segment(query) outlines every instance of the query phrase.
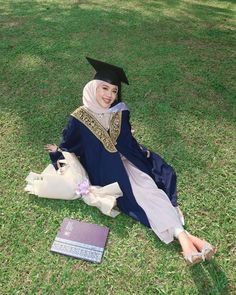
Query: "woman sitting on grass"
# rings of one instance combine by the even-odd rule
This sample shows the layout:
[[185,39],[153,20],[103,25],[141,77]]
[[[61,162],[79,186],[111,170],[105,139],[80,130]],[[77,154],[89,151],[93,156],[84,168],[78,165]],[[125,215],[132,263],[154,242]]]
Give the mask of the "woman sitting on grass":
[[93,80],[86,84],[83,91],[83,105],[74,111],[71,115],[67,127],[63,132],[63,139],[58,148],[55,144],[46,144],[45,149],[49,152],[53,164],[62,157],[61,150],[75,153],[86,170],[92,185],[104,186],[114,182],[118,182],[124,196],[117,199],[117,205],[121,211],[125,213],[151,228],[162,241],[167,244],[172,242],[175,238],[179,240],[187,264],[194,264],[206,259],[211,259],[215,252],[215,248],[205,241],[186,232],[183,227],[183,217],[177,206],[176,187],[176,178],[174,170],[161,159],[158,155],[148,151],[140,146],[132,135],[129,119],[129,111],[126,105],[121,102],[121,82],[128,84],[127,78],[122,68],[88,58],[89,63],[96,69],[96,74]]

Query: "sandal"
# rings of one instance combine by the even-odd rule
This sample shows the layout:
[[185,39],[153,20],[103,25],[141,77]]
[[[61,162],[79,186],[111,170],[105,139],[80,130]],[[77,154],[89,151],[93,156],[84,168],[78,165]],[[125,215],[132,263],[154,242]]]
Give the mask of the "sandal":
[[216,252],[217,251],[216,247],[213,246],[207,242],[206,241],[202,249],[201,253],[202,255],[204,260],[211,260]]
[[202,262],[204,260],[203,257],[202,253],[198,252],[194,252],[196,251],[192,252],[189,254],[185,256],[184,257],[185,260],[187,264],[191,266],[192,265]]

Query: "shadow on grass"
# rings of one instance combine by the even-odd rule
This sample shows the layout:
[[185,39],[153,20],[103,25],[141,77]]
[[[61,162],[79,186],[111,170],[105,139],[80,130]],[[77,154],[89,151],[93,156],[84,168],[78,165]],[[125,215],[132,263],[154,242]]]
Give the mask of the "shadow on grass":
[[230,288],[228,280],[224,273],[218,265],[217,262],[217,257],[209,262],[201,263],[203,264],[196,265],[191,268],[192,277],[198,290],[198,295],[205,294],[212,295],[216,294],[223,295],[232,294]]
[[234,11],[227,8],[223,8],[211,5],[202,4],[196,3],[194,3],[189,5],[190,9],[189,8],[190,13],[202,20],[206,19],[210,22],[218,20],[219,17],[223,17],[222,20],[223,23],[226,19],[223,18],[225,18],[232,17],[233,19]]
[[[185,3],[176,1],[133,1],[134,5],[119,8],[119,2],[115,1],[105,5],[100,4],[96,1],[68,1],[60,5],[55,2],[10,1],[2,6],[6,13],[3,20],[3,41],[1,45],[4,50],[3,59],[3,99],[0,104],[6,111],[9,109],[21,116],[24,123],[24,134],[29,144],[37,150],[50,141],[58,142],[68,114],[77,107],[81,97],[82,87],[91,76],[92,71],[86,63],[84,56],[88,55],[119,64],[124,64],[134,88],[124,89],[125,99],[134,108],[135,118],[141,118],[143,128],[153,134],[158,133],[157,142],[161,139],[163,144],[176,159],[174,152],[184,155],[183,169],[191,169],[187,163],[192,161],[194,165],[204,166],[204,161],[200,160],[197,154],[193,156],[188,150],[177,129],[175,120],[183,113],[190,117],[197,117],[199,121],[205,119],[213,122],[222,118],[233,124],[233,95],[231,66],[227,65],[232,58],[232,43],[234,39],[233,32],[221,26],[224,21],[232,20],[232,9],[195,3]],[[196,17],[200,22],[191,22],[188,17]],[[214,27],[207,27],[210,21],[214,23]],[[145,96],[150,89],[153,94]],[[225,80],[229,80],[229,86],[225,85]],[[149,146],[153,148],[153,139]],[[209,88],[213,94],[208,95]],[[215,1],[215,6],[220,1]],[[184,8],[185,14],[181,14]]]
[[[223,116],[232,123],[233,90],[225,85],[222,75],[226,75],[222,66],[217,73],[209,72],[209,68],[216,65],[211,47],[218,48],[222,42],[226,45],[226,41],[231,44],[230,37],[232,32],[218,26],[222,16],[227,19],[232,18],[232,11],[229,9],[198,4],[184,4],[180,1],[134,1],[138,10],[128,6],[119,10],[119,5],[115,2],[109,5],[104,5],[91,1],[72,1],[60,5],[52,2],[12,1],[4,7],[11,24],[11,18],[15,19],[16,27],[7,26],[8,22],[5,15],[4,40],[2,47],[7,51],[4,59],[3,106],[6,110],[11,109],[18,113],[24,121],[29,142],[36,147],[51,140],[57,142],[69,113],[75,109],[80,101],[83,85],[88,81],[92,71],[86,63],[84,57],[88,55],[119,64],[124,65],[130,75],[133,87],[128,95],[128,88],[124,92],[127,96],[126,100],[131,106],[137,104],[136,113],[141,113],[150,100],[148,96],[144,98],[147,89],[152,89],[154,95],[163,98],[161,103],[164,108],[174,107],[168,113],[174,112],[177,117],[182,108],[187,113],[197,114],[201,118],[213,118]],[[153,118],[158,118],[156,124],[143,123],[150,131],[156,132],[156,126],[168,120],[170,123],[157,131],[162,139],[168,134],[171,141],[171,134],[178,134],[173,117],[162,114],[158,108],[152,107],[160,101],[152,100],[151,105]],[[191,23],[187,17],[181,14],[183,7],[187,15],[196,17],[204,23]],[[206,25],[208,21],[215,22],[214,28],[209,29]],[[174,12],[170,15],[165,15],[165,9]],[[205,49],[198,48],[199,43],[204,43]],[[212,89],[213,94],[209,98],[208,89]],[[38,136],[31,132],[38,128]],[[203,59],[203,53],[206,54],[207,61]],[[183,154],[187,155],[187,151],[183,149]],[[185,82],[187,86],[181,87]],[[144,97],[141,102],[139,97]]]
[[65,217],[80,220],[85,222],[89,222],[103,225],[107,226],[110,230],[121,238],[125,238],[132,227],[136,222],[135,220],[129,217],[122,213],[118,216],[116,218],[112,218],[101,213],[97,208],[86,205],[83,201],[79,200],[74,200],[70,201],[60,200],[47,199],[29,196],[29,202],[34,204],[42,208],[42,212],[47,211],[55,213],[56,219],[52,220],[55,225],[55,227],[59,227]]
[[[211,261],[207,261],[191,266],[186,266],[186,271],[190,272],[191,275],[194,282],[199,295],[205,294],[206,295],[224,295],[233,294],[233,286],[231,286],[229,281],[225,273],[222,269],[217,262],[217,253],[215,257]],[[181,249],[180,245],[176,240],[170,244],[166,245],[160,241],[152,231],[148,231],[147,234],[147,238],[152,241],[152,242],[159,250],[163,250],[166,254],[167,259],[183,259],[180,257],[172,257],[176,254],[180,253]]]
[[[59,5],[54,2],[11,1],[1,9],[6,11],[3,22],[4,39],[2,45],[5,52],[3,56],[3,99],[0,103],[6,111],[11,110],[21,116],[24,126],[25,145],[29,144],[36,150],[45,143],[52,141],[58,142],[68,114],[78,106],[82,91],[82,86],[91,76],[91,70],[86,63],[84,57],[88,55],[123,65],[127,68],[134,86],[129,93],[127,87],[124,92],[131,107],[135,106],[134,112],[137,119],[142,115],[140,125],[151,134],[158,134],[157,142],[160,140],[172,155],[168,160],[176,159],[176,153],[184,155],[183,169],[191,169],[187,163],[188,161],[203,167],[205,162],[189,152],[176,126],[175,120],[183,113],[190,117],[198,117],[198,121],[206,119],[213,122],[222,118],[233,124],[233,91],[231,77],[231,67],[226,62],[232,55],[233,33],[220,25],[225,17],[227,21],[233,17],[230,9],[194,3],[184,4],[179,1],[134,1],[137,9],[128,6],[119,10],[117,2],[107,5],[102,5],[95,1],[72,1]],[[188,16],[197,17],[201,22],[190,22]],[[154,97],[145,96],[151,88]],[[208,26],[209,21],[214,22],[214,28]],[[216,64],[215,51],[220,62]],[[184,8],[187,15],[180,14]],[[173,14],[165,15],[169,9]],[[153,139],[148,146],[152,149]],[[228,79],[228,86],[224,85]],[[213,92],[209,96],[209,89]]]
[[[175,158],[175,152],[184,156],[185,163],[177,168],[191,172],[195,169],[195,165],[204,166],[204,160],[200,160],[197,153],[193,156],[183,142],[176,126],[175,121],[182,112],[188,116],[212,122],[225,118],[230,124],[234,124],[233,107],[235,102],[233,98],[233,71],[231,62],[233,58],[233,31],[227,28],[230,24],[233,15],[231,9],[199,4],[190,4],[176,1],[134,1],[136,7],[119,8],[119,0],[104,6],[97,1],[75,1],[71,4],[59,5],[55,2],[23,1],[11,1],[2,8],[5,12],[1,33],[4,37],[0,45],[3,50],[3,74],[1,107],[19,115],[24,123],[25,147],[32,146],[36,152],[45,143],[58,140],[69,113],[75,109],[80,101],[83,86],[92,76],[92,71],[83,59],[86,55],[124,66],[133,87],[124,89],[125,99],[134,109],[136,119],[140,118],[143,128],[152,134],[158,133],[158,138]],[[92,222],[106,225],[120,237],[125,238],[135,222],[128,217],[122,215],[114,219],[104,216],[95,209],[75,201],[70,202],[38,199],[30,200],[40,207],[56,213],[55,228],[59,226],[65,213],[72,218],[79,217]],[[200,294],[205,294],[206,289],[211,295],[211,289],[223,292],[227,291],[227,279],[214,261],[210,264],[197,266],[192,269],[192,275]],[[144,95],[152,91],[154,97]],[[169,251],[178,248],[174,244]],[[223,1],[214,1],[215,5]],[[148,142],[153,147],[153,140]],[[148,121],[145,116],[152,119]],[[230,3],[234,1],[224,1]]]

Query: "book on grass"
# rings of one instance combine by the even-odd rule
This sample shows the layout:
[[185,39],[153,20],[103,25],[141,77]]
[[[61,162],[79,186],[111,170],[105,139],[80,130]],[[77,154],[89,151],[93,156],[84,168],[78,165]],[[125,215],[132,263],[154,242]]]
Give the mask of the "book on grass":
[[101,262],[102,258],[108,235],[109,229],[104,226],[82,222],[76,220],[65,218],[62,223],[60,227],[56,237],[52,245],[51,250],[53,252],[65,255],[71,256],[76,258],[99,263]]

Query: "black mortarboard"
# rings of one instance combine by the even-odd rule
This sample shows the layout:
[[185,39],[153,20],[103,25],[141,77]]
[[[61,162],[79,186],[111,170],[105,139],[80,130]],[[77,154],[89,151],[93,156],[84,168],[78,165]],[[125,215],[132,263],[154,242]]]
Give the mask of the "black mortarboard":
[[125,73],[123,69],[119,67],[100,61],[87,57],[86,58],[91,65],[92,65],[96,72],[94,79],[102,80],[114,85],[116,85],[119,87],[121,87],[121,82],[125,83],[129,85],[129,83]]

